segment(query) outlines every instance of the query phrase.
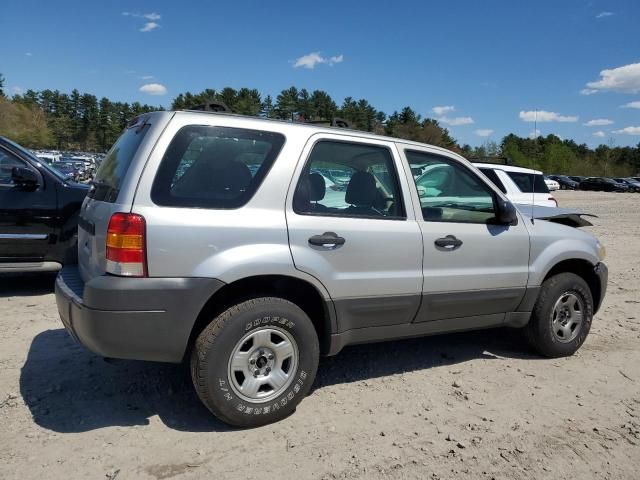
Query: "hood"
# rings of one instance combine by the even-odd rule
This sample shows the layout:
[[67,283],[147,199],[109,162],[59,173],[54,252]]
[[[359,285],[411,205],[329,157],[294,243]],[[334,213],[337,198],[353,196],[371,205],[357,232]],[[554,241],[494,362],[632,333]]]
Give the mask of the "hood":
[[523,216],[530,218],[545,220],[577,228],[579,227],[592,226],[593,224],[583,217],[592,217],[597,218],[596,215],[583,212],[579,210],[573,209],[540,206],[536,205],[522,204],[515,204],[516,207]]

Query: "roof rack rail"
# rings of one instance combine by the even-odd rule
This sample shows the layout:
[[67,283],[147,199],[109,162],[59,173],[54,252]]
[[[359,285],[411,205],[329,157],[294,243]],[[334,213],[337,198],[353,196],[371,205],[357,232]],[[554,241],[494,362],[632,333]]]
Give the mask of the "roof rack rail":
[[483,163],[497,164],[510,165],[514,164],[513,160],[509,157],[490,156],[492,157],[471,157],[468,159],[470,162]]
[[305,123],[317,125],[321,125],[341,128],[345,128],[349,129],[352,128],[350,123],[345,119],[337,117],[334,117],[330,120],[316,120],[306,121]]
[[223,112],[232,113],[231,109],[227,106],[224,102],[211,100],[203,104],[198,105],[190,108],[190,110],[206,111],[215,112]]

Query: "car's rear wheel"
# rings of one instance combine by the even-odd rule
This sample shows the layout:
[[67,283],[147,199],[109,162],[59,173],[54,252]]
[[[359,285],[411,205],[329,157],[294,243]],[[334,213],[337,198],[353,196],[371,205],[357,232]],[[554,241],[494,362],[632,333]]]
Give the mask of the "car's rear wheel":
[[242,427],[253,427],[275,422],[291,414],[309,391],[314,380],[319,359],[319,344],[314,326],[303,310],[287,300],[271,297],[262,297],[243,302],[230,308],[215,318],[198,336],[191,358],[192,379],[198,395],[207,408],[219,418],[230,425]]
[[525,329],[525,335],[530,345],[540,354],[547,357],[556,357],[569,356],[576,352],[584,342],[590,330],[594,308],[592,294],[586,282],[580,277],[572,273],[560,273],[546,280],[543,284],[531,318]]

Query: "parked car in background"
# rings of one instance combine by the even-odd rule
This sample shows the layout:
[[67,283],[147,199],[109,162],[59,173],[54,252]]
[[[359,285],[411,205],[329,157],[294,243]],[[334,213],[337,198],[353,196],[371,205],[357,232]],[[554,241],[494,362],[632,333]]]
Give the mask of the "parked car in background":
[[545,175],[544,179],[545,183],[550,191],[555,191],[559,189],[560,189],[560,184],[555,180]]
[[[492,327],[521,327],[532,348],[550,358],[571,355],[583,345],[606,291],[607,275],[602,244],[589,233],[543,219],[534,223],[466,159],[443,148],[360,132],[218,113],[164,111],[145,114],[131,121],[104,161],[82,208],[79,235],[78,265],[65,266],[56,281],[56,299],[61,320],[70,333],[92,351],[107,357],[177,362],[190,357],[193,385],[204,405],[220,419],[234,426],[255,427],[287,418],[311,390],[321,354],[334,356],[346,345]],[[347,183],[346,189],[335,189],[325,181],[330,175]],[[539,174],[515,170],[535,188]]]
[[580,182],[580,189],[583,190],[599,191],[614,192],[627,192],[629,189],[627,185],[619,183],[614,180],[609,178],[599,177],[589,177]]
[[67,179],[76,181],[78,176],[78,172],[76,168],[73,164],[66,162],[58,162],[51,165],[51,168],[55,170],[61,174]]
[[29,151],[5,138],[0,137],[0,272],[58,270],[65,262],[74,262],[77,255],[77,229],[79,209],[88,191],[88,186],[73,182],[70,178],[49,166]]
[[640,192],[640,181],[635,179],[636,178],[629,177],[627,178],[614,178],[615,181],[621,184],[624,184],[628,186],[630,192]]
[[526,168],[508,165],[485,163],[475,163],[473,164],[494,183],[513,203],[520,204],[532,204],[542,206],[555,207],[559,204],[550,192],[544,180],[543,172]]
[[576,176],[575,175],[567,177],[574,181],[578,183],[578,188],[580,188],[579,183],[589,177],[580,176]]
[[577,190],[579,187],[579,182],[566,175],[550,175],[549,178],[556,181],[560,185],[560,189],[564,189]]

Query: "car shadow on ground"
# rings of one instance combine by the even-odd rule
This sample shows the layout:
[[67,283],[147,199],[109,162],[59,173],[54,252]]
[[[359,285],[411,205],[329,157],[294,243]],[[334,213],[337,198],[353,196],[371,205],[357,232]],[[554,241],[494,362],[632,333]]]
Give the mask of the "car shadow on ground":
[[54,292],[55,281],[57,273],[27,273],[23,274],[13,273],[4,273],[0,274],[0,298],[16,296],[38,296]]
[[[62,433],[81,432],[112,426],[147,425],[155,414],[168,428],[192,432],[215,431],[221,432],[231,430],[228,426],[217,420],[200,402],[192,387],[187,364],[180,365],[118,360],[108,361],[91,353],[72,339],[64,329],[43,331],[34,338],[20,376],[20,391],[36,423],[43,428]],[[321,359],[318,374],[309,401],[313,401],[313,392],[330,385],[353,382],[413,371],[429,369],[456,364],[476,359],[515,358],[538,358],[528,355],[509,330],[489,330],[348,347],[337,356]]]

